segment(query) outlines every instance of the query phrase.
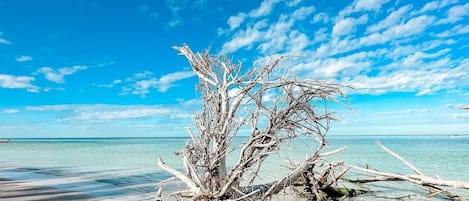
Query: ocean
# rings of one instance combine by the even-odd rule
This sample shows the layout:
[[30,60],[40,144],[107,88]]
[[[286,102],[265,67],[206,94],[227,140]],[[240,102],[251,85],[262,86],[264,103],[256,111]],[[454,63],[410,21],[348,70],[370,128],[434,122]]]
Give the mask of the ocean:
[[[174,167],[182,167],[181,159],[173,153],[181,150],[188,138],[166,137],[156,138],[24,138],[12,139],[13,143],[5,144],[0,144],[0,178],[44,184],[60,189],[83,192],[97,198],[109,199],[129,197],[133,200],[152,200],[157,182],[169,178],[169,174],[158,168],[156,161],[158,156],[162,157],[168,164]],[[343,147],[347,147],[346,151],[327,158],[331,160],[343,160],[347,163],[360,166],[367,166],[389,172],[411,174],[412,172],[401,162],[380,149],[375,143],[379,141],[408,160],[428,176],[434,176],[449,180],[456,180],[469,182],[469,136],[457,136],[449,137],[445,135],[426,136],[416,135],[412,136],[328,136],[329,144],[327,150]],[[279,153],[274,155],[264,163],[260,182],[273,181],[289,171],[285,167],[287,159],[304,159],[314,148],[312,142],[301,138],[282,148]],[[228,166],[236,160],[236,150],[228,159]],[[234,144],[239,144],[247,138],[239,137]]]

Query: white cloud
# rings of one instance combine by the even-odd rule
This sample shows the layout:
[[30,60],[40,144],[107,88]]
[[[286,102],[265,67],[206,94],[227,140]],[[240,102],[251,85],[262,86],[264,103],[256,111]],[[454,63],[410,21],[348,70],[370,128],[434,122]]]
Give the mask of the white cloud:
[[[282,49],[286,49],[288,51],[298,52],[310,44],[310,42],[306,34],[297,30],[291,30],[295,24],[308,18],[316,9],[312,6],[296,8],[291,14],[280,15],[277,21],[269,24],[267,19],[264,19],[257,21],[251,18],[246,18],[251,21],[246,22],[247,26],[243,29],[239,30],[233,34],[231,39],[224,43],[220,54],[226,54],[237,51],[242,48],[250,49],[254,47],[258,49],[264,54],[271,54],[272,52],[276,52]],[[259,45],[253,45],[260,42],[263,42]],[[294,44],[293,42],[298,42]]]
[[61,114],[66,117],[57,120],[62,121],[69,121],[74,122],[78,121],[97,122],[104,122],[124,120],[141,119],[155,118],[164,119],[184,119],[192,117],[190,113],[175,106],[141,105],[112,105],[102,104],[82,105],[79,104],[75,105],[52,105],[30,106],[24,108],[29,111],[42,112],[56,112]]
[[115,64],[118,62],[112,60],[111,61],[103,63],[98,64],[92,67],[103,67]]
[[[357,0],[335,15],[330,12],[320,12],[314,15],[314,7],[305,7],[297,9],[293,9],[282,4],[285,8],[275,22],[275,17],[255,19],[247,17],[235,32],[231,32],[226,35],[229,39],[223,46],[222,53],[230,53],[241,49],[257,51],[254,55],[254,61],[260,61],[273,55],[300,55],[300,57],[290,60],[279,69],[304,78],[335,80],[345,84],[352,84],[359,88],[358,93],[379,94],[398,91],[403,92],[413,92],[417,95],[431,94],[443,90],[463,90],[467,83],[464,79],[469,79],[469,67],[464,67],[464,56],[455,53],[454,46],[463,42],[461,38],[449,38],[453,36],[469,32],[469,26],[463,23],[453,26],[436,23],[439,17],[449,9],[454,0],[442,0],[434,4],[430,4],[424,9],[414,9],[414,4],[409,5],[399,2],[386,5],[389,0],[379,1],[367,1]],[[447,30],[441,33],[435,33],[434,30]],[[457,46],[460,50],[466,47]],[[444,37],[444,40],[436,37]],[[440,12],[435,14],[434,10]],[[332,20],[336,23],[330,24]],[[305,22],[306,18],[310,23]]]
[[390,13],[385,19],[381,21],[376,24],[372,25],[367,28],[367,33],[374,32],[380,31],[384,29],[388,29],[388,28],[396,25],[401,22],[404,17],[405,14],[409,12],[412,8],[412,5],[407,5],[401,7],[397,10]]
[[135,94],[144,97],[149,93],[151,89],[156,88],[160,92],[165,92],[174,86],[175,82],[191,77],[195,75],[192,71],[184,71],[171,73],[161,76],[158,80],[152,73],[148,71],[144,71],[143,73],[138,73],[133,76],[126,79],[126,82],[128,82],[131,84],[123,87],[121,95]]
[[43,67],[37,70],[36,73],[37,74],[44,74],[44,75],[46,79],[56,83],[63,83],[65,82],[64,78],[66,75],[70,75],[76,73],[76,72],[88,69],[88,67],[86,66],[75,66],[71,67],[67,67],[61,68],[57,70],[53,69],[49,67]]
[[262,40],[266,40],[266,42],[265,42],[258,46],[262,53],[270,53],[278,51],[284,48],[285,48],[285,44],[288,38],[287,33],[291,31],[290,30],[293,25],[294,21],[287,18],[289,17],[286,16],[281,16],[277,23],[275,23],[271,24],[267,30],[262,35]]
[[265,20],[262,20],[249,27],[245,30],[241,30],[234,35],[232,39],[227,42],[223,44],[222,51],[219,53],[224,54],[234,52],[239,49],[245,47],[250,47],[251,44],[263,37],[263,33],[260,29],[264,28],[267,24]]
[[309,6],[305,7],[302,7],[294,11],[292,15],[291,14],[292,18],[296,21],[299,20],[303,20],[309,16],[314,12],[315,12],[315,7],[313,6]]
[[469,3],[467,3],[463,5],[458,5],[453,7],[448,10],[448,13],[447,18],[441,20],[437,23],[453,23],[461,20],[465,17],[469,15]]
[[12,114],[17,113],[20,111],[16,109],[2,109],[4,110],[0,110],[0,113],[8,114]]
[[230,28],[230,30],[232,30],[240,26],[240,25],[246,18],[247,17],[246,14],[242,13],[239,13],[239,14],[235,16],[231,16],[228,20],[227,22]]
[[432,94],[433,90],[431,89],[423,89],[423,90],[417,93],[416,96],[420,96]]
[[290,33],[288,36],[288,41],[287,45],[288,47],[287,52],[289,52],[289,54],[296,55],[302,54],[303,52],[310,43],[309,39],[306,34],[299,32],[295,30],[295,31],[290,32]]
[[332,31],[332,35],[335,39],[335,37],[339,37],[343,35],[349,35],[353,34],[357,24],[363,24],[367,22],[368,20],[368,16],[366,15],[364,15],[359,18],[349,18],[339,19],[335,24],[333,27]]
[[302,2],[302,0],[290,0],[287,4],[287,6],[292,7],[296,6]]
[[175,19],[174,19],[168,22],[169,27],[175,27],[181,24],[182,24],[183,21],[182,18],[177,18]]
[[455,104],[447,104],[443,107],[453,109],[457,107],[457,105]]
[[[428,59],[432,59],[442,57],[440,56],[445,55],[451,51],[449,48],[446,48],[434,53],[427,53],[420,51],[418,51],[412,54],[410,54],[403,58],[402,62],[395,62],[397,66],[407,67],[407,69],[409,69],[408,67],[416,67],[420,69],[429,69],[435,67],[434,65],[425,66],[428,65],[424,60]],[[436,60],[431,61],[433,64],[437,64]],[[443,65],[447,64],[445,63],[440,67],[446,67]],[[440,66],[435,66],[438,67]]]
[[469,66],[468,64],[462,64],[461,66],[454,68],[435,69],[426,71],[422,70],[406,70],[394,71],[394,72],[373,77],[364,76],[364,75],[357,76],[346,82],[344,82],[356,88],[358,93],[380,94],[398,91],[404,91],[411,92],[416,91],[418,96],[423,95],[430,94],[436,91],[444,89],[450,89],[459,85],[464,85],[463,80],[469,80],[469,75],[466,71]]
[[100,85],[93,84],[93,86],[96,86],[102,88],[113,88],[114,86],[119,84],[122,83],[122,80],[116,79],[118,80],[114,80],[109,84],[98,84]]
[[61,111],[72,110],[74,108],[73,105],[43,105],[39,106],[27,106],[24,108],[28,111]]
[[420,9],[420,13],[423,13],[440,9],[446,7],[448,5],[453,4],[457,2],[457,0],[440,0],[438,1],[433,1],[425,4],[421,10]]
[[426,3],[422,9],[421,10],[422,13],[435,10],[438,9],[439,2],[437,1],[431,1],[433,2]]
[[255,18],[269,15],[271,12],[276,3],[280,2],[278,1],[280,0],[264,0],[258,8],[253,10],[249,12],[249,16],[253,18]]
[[321,28],[317,30],[314,34],[314,42],[321,42],[327,40],[328,36],[326,32],[327,30],[327,28]]
[[174,27],[179,25],[183,23],[183,19],[180,15],[182,8],[181,2],[179,2],[175,0],[166,0],[167,7],[170,9],[173,19],[172,19],[168,22],[168,26],[170,27]]
[[457,113],[455,114],[447,114],[446,117],[457,119],[469,119],[469,114],[467,113]]
[[0,38],[0,44],[11,44],[11,42],[3,38]]
[[[407,52],[396,49],[391,51],[399,52],[400,56],[393,55],[389,49],[376,49],[372,51],[350,54],[347,56],[331,58],[327,57],[323,58],[319,57],[303,60],[298,64],[294,64],[292,70],[302,77],[312,79],[329,79],[338,80],[340,83],[354,87],[357,90],[351,90],[346,93],[353,94],[357,93],[364,94],[382,94],[392,92],[414,92],[418,96],[430,94],[442,90],[463,89],[469,85],[465,80],[469,80],[469,59],[461,60],[450,60],[449,55],[452,49],[435,49],[434,42],[426,44],[418,44],[413,47],[403,47]],[[392,58],[393,61],[386,65],[376,62],[380,60],[387,60]],[[419,51],[429,47],[433,48],[426,51]],[[368,73],[374,71],[371,75]]]
[[348,6],[341,11],[339,12],[339,16],[346,16],[356,12],[365,11],[378,11],[381,7],[384,4],[390,1],[388,0],[355,0],[352,4]]
[[195,74],[191,71],[183,71],[179,72],[176,72],[164,75],[161,77],[160,78],[157,83],[158,87],[158,90],[161,92],[165,92],[172,86],[174,82],[188,78],[193,77]]
[[39,87],[32,84],[30,83],[36,80],[35,79],[34,77],[24,76],[17,76],[4,74],[0,74],[0,88],[19,89],[25,89],[29,92],[39,92]]
[[[11,42],[6,39],[2,37],[0,37],[0,44],[13,44]],[[4,35],[2,34],[4,33],[0,32],[0,36]]]
[[390,0],[356,0],[353,7],[355,11],[363,11],[376,10],[380,9],[382,5],[388,2]]
[[319,13],[315,15],[314,14],[313,21],[311,22],[316,23],[320,23],[318,22],[324,23],[324,24],[329,22],[330,18],[326,13],[322,12],[320,13]]
[[21,57],[17,57],[16,60],[16,61],[21,62],[25,62],[33,60],[32,59],[32,57],[30,56],[19,56]]
[[355,26],[355,22],[353,18],[347,18],[339,20],[333,27],[332,34],[333,37],[338,37],[342,35],[345,35],[352,31],[352,30]]
[[436,39],[438,40],[430,40],[422,43],[414,44],[409,44],[401,46],[397,46],[388,50],[386,53],[386,57],[394,61],[398,61],[402,58],[404,58],[417,52],[434,52],[434,51],[439,49],[440,48],[447,47],[455,43],[455,41],[450,39],[446,40]]
[[457,25],[450,29],[443,32],[439,33],[434,36],[436,36],[440,38],[444,38],[453,36],[462,34],[466,34],[469,33],[469,24],[467,25]]
[[258,46],[262,53],[266,54],[270,54],[277,53],[283,50],[292,54],[300,53],[304,48],[310,44],[308,37],[304,33],[297,30],[293,30],[293,26],[297,22],[305,19],[314,12],[314,7],[310,6],[311,7],[302,7],[297,9],[290,15],[281,15],[277,22],[271,24],[265,32],[262,38],[265,42]]
[[431,111],[427,108],[422,108],[418,109],[413,109],[405,110],[404,113],[409,113],[407,114],[412,113],[425,113]]
[[423,15],[419,16],[410,19],[404,23],[399,24],[391,27],[385,30],[381,33],[375,33],[362,37],[359,42],[362,45],[368,45],[381,44],[393,40],[407,37],[419,34],[428,28],[435,20],[434,16]]
[[138,107],[132,108],[134,107],[118,106],[102,106],[98,107],[92,107],[92,111],[85,108],[78,108],[76,115],[67,120],[80,120],[87,121],[91,120],[98,121],[103,121],[128,119],[149,118],[157,116],[165,115],[169,115],[175,117],[182,117],[174,114],[180,114],[180,111],[176,111],[173,109],[164,108],[160,107],[150,107],[146,106]]
[[413,108],[411,109],[407,109],[394,111],[378,112],[373,112],[372,114],[368,114],[372,116],[381,115],[397,115],[408,114],[423,113],[427,113],[431,111],[427,108]]
[[351,75],[355,75],[371,66],[371,63],[367,59],[371,56],[372,52],[360,52],[355,54],[354,54],[343,57],[338,58],[334,58],[316,59],[300,65],[296,66],[296,70],[301,70],[301,72],[305,74],[307,78],[316,79],[327,79],[341,77],[347,77]]
[[386,30],[383,34],[391,37],[392,38],[399,38],[413,35],[418,34],[422,32],[430,25],[435,21],[435,17],[433,16],[423,15],[411,19],[409,20],[405,23],[392,27]]

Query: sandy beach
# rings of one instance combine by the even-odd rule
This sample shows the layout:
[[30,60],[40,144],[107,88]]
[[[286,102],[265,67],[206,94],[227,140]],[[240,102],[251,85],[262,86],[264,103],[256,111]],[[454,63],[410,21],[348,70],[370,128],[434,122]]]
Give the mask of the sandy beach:
[[13,181],[11,180],[0,178],[0,200],[31,201],[35,200],[52,201],[56,201],[71,200],[69,201],[78,200],[91,200],[90,196],[80,192],[66,191],[47,186],[43,186],[26,182]]
[[124,186],[113,185],[108,183],[95,181],[86,177],[57,175],[44,175],[38,170],[18,170],[22,168],[17,168],[9,166],[0,167],[0,201],[8,201],[12,200],[17,201],[55,201],[74,200],[97,201],[113,201],[118,200],[122,201],[145,200],[151,200],[154,196],[154,192],[131,191],[130,189],[148,186],[148,184],[139,184]]

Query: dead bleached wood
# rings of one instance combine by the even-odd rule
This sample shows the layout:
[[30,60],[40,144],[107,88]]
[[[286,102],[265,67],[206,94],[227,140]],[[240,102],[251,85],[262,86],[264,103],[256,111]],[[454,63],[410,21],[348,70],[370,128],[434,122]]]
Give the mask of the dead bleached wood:
[[195,183],[192,179],[171,167],[165,164],[163,160],[159,157],[158,160],[158,166],[164,170],[172,174],[177,178],[183,182],[189,187],[192,192],[196,194],[200,194],[202,192],[201,190]]
[[[425,188],[428,188],[430,192],[431,192],[429,196],[434,196],[441,193],[451,199],[456,200],[464,200],[456,195],[451,194],[449,190],[460,189],[469,189],[469,183],[458,181],[444,180],[440,178],[436,178],[430,177],[425,175],[413,165],[401,156],[394,152],[390,149],[385,146],[380,142],[377,142],[378,146],[380,146],[384,151],[393,156],[402,162],[413,171],[416,175],[405,175],[393,173],[384,172],[376,170],[354,166],[351,165],[350,167],[356,170],[373,175],[377,176],[369,178],[364,178],[349,180],[347,181],[363,183],[382,181],[404,181],[419,185]],[[443,187],[450,187],[450,189],[443,189]]]
[[[187,46],[173,47],[187,58],[193,70],[199,79],[198,89],[202,95],[203,103],[202,111],[194,115],[195,130],[187,129],[191,138],[182,151],[185,172],[179,171],[168,166],[159,160],[160,167],[169,172],[185,184],[190,193],[184,193],[194,199],[236,200],[268,198],[291,184],[300,177],[305,168],[322,161],[323,157],[342,151],[343,149],[322,153],[323,148],[327,145],[325,136],[329,128],[333,113],[328,110],[328,103],[337,102],[337,98],[343,96],[340,85],[324,81],[288,79],[274,71],[285,57],[278,57],[260,67],[255,67],[243,72],[241,64],[233,64],[227,58],[211,56],[208,51],[201,53],[195,53]],[[279,150],[282,144],[292,140],[300,136],[304,136],[316,139],[316,148],[312,154],[289,174],[279,180],[262,186],[253,183],[258,176],[258,172],[266,158]],[[232,167],[227,167],[226,162],[227,155],[231,151],[232,144],[242,127],[249,136],[238,151],[239,157]]]

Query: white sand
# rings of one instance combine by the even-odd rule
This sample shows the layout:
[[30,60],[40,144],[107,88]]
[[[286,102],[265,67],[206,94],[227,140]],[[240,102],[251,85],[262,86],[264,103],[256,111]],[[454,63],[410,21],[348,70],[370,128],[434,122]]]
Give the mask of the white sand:
[[66,191],[46,186],[43,186],[26,182],[22,182],[9,180],[0,178],[0,200],[30,201],[35,200],[59,201],[68,200],[90,200],[91,197],[83,193],[70,191]]

